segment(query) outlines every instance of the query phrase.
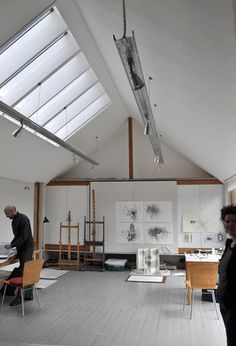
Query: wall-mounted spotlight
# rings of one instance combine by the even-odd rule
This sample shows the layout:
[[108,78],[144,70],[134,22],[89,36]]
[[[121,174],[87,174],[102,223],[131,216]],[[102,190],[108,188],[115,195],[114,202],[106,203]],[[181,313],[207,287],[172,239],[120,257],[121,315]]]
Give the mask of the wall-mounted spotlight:
[[150,133],[150,122],[151,121],[147,120],[144,130],[144,135],[149,135]]
[[20,136],[23,128],[24,122],[23,124],[23,119],[21,119],[21,126],[12,133],[12,137],[13,136],[16,138]]
[[79,164],[79,157],[77,155],[73,154],[73,160],[75,164]]
[[49,223],[49,221],[47,217],[45,216],[43,219],[43,223]]
[[154,159],[154,163],[159,164],[160,159],[159,155],[156,155]]

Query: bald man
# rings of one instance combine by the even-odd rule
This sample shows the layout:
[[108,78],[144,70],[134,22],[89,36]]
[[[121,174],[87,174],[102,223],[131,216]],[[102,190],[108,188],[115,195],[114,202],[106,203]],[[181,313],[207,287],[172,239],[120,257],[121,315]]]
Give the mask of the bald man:
[[[30,221],[26,215],[22,214],[17,211],[15,206],[5,206],[4,210],[6,217],[12,220],[12,229],[14,236],[13,240],[11,241],[10,245],[6,245],[7,250],[16,246],[17,252],[16,258],[18,258],[20,263],[19,269],[20,271],[20,275],[24,275],[23,274],[24,263],[32,259],[34,246],[33,238],[31,228]],[[33,293],[31,289],[25,293],[25,300],[33,300]],[[10,306],[14,306],[21,303],[21,299],[19,295],[10,303]]]

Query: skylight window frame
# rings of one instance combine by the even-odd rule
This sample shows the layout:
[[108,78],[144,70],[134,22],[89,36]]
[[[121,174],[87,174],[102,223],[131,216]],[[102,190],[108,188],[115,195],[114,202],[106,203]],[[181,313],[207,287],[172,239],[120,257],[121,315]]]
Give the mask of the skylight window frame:
[[[45,97],[45,90],[44,93],[44,100],[42,104],[38,103],[39,107],[36,107],[36,102],[31,102],[34,113],[27,117],[19,111],[10,107],[15,107],[32,93],[43,86],[43,84],[59,71],[64,66],[80,53],[82,52],[77,41],[69,30],[67,24],[65,23],[66,30],[61,33],[51,40],[63,27],[63,21],[65,22],[59,11],[55,6],[56,0],[49,7],[33,20],[20,30],[0,48],[0,54],[4,52],[46,17],[55,11],[59,15],[59,19],[52,17],[56,21],[52,29],[48,31],[49,33],[48,39],[44,35],[45,39],[39,41],[40,44],[38,52],[36,45],[32,45],[32,49],[27,50],[19,63],[14,65],[18,69],[9,68],[8,72],[4,75],[3,79],[8,76],[6,79],[1,81],[0,87],[2,90],[2,96],[0,93],[0,109],[7,114],[5,117],[21,121],[27,119],[23,127],[29,131],[50,142],[54,141],[54,138],[58,138],[54,144],[60,145],[65,147],[63,140],[49,132],[44,127],[61,113],[62,109],[55,114],[41,126],[30,119],[34,114],[39,112],[43,107],[52,101],[65,89],[90,68],[95,78],[93,82],[85,83],[85,88],[78,88],[79,95],[75,97],[76,89],[72,100],[68,99],[64,108],[68,108],[96,85],[100,85],[103,90],[97,92],[93,99],[93,93],[91,93],[91,101],[85,98],[80,107],[78,102],[79,113],[74,115],[74,109],[70,120],[61,127],[57,129],[55,133],[59,131],[75,119],[88,108],[98,100],[104,96],[104,101],[101,102],[101,108],[94,108],[92,113],[90,114],[88,119],[84,118],[83,124],[76,128],[71,127],[72,131],[67,134],[67,139],[79,130],[86,123],[90,121],[105,108],[111,104],[111,99],[97,77],[89,63],[87,68],[81,73],[73,76],[73,68],[72,66],[71,74],[67,81],[71,78],[70,84],[59,84],[63,87],[54,93],[53,90],[53,83],[49,84],[50,98]],[[51,47],[67,34],[71,39],[68,44],[66,42],[56,48],[52,57],[57,57],[54,69],[47,55],[38,63],[32,66],[32,74],[29,68],[33,62],[43,55]],[[18,53],[20,48],[24,49],[24,45],[30,44],[30,40],[27,44],[27,39],[37,38],[37,35],[46,30],[50,21],[46,20],[39,30],[35,30],[23,40],[19,44],[16,48],[11,50]],[[75,154],[80,156],[95,164],[94,160],[88,158],[83,154]],[[66,143],[67,149],[75,153],[75,150],[70,150],[70,145]],[[69,54],[66,55],[67,49],[69,47]],[[7,54],[2,59],[7,59]],[[25,74],[19,75],[25,70]],[[66,98],[59,105],[66,101]],[[42,69],[44,64],[46,69]],[[17,91],[14,98],[15,89]],[[7,100],[8,104],[3,101]],[[46,64],[47,60],[50,64]],[[75,72],[79,70],[75,68]],[[25,109],[30,110],[30,107]],[[51,62],[55,60],[52,58]]]

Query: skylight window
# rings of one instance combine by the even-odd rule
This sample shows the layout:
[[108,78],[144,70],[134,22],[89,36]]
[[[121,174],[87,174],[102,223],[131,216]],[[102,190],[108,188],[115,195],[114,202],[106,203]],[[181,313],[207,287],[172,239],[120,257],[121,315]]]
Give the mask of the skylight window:
[[[22,114],[65,141],[112,103],[111,100],[97,78],[76,41],[73,37],[55,5],[51,10],[40,15],[34,22],[30,23],[10,40],[0,48],[0,65],[4,66],[0,79],[0,100],[14,108]],[[40,135],[41,138],[46,138]]]

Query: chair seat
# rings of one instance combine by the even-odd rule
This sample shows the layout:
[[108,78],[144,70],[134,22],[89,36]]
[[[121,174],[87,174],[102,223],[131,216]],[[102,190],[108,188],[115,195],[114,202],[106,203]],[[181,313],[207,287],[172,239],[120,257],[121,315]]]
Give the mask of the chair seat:
[[192,287],[191,282],[190,280],[186,280],[185,282],[188,288],[193,289],[207,289],[212,290],[217,288],[217,285],[216,285],[213,287],[209,285],[210,286],[204,285],[206,286],[201,285],[197,286],[199,285],[193,286]]
[[11,279],[5,282],[8,283],[6,284],[17,286],[22,286],[23,284],[23,277],[16,277]]

